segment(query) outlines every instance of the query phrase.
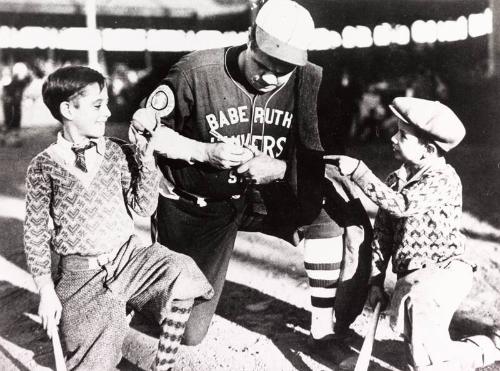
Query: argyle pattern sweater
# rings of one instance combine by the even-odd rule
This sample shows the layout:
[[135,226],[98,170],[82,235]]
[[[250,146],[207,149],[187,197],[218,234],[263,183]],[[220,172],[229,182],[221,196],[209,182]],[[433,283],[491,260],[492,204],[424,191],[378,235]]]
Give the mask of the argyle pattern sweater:
[[460,223],[462,208],[462,188],[460,178],[452,167],[440,158],[408,180],[401,175],[403,168],[389,175],[385,184],[381,181],[361,162],[351,177],[372,201],[379,206],[374,225],[373,259],[371,284],[382,284],[389,261],[392,256],[393,271],[397,274],[401,274],[430,265],[445,265],[451,260],[461,258],[465,249],[464,237],[460,231]]
[[131,210],[142,216],[149,216],[154,212],[157,203],[160,174],[153,161],[142,164],[136,157],[135,147],[117,139],[105,138],[106,148],[102,162],[93,179],[88,183],[84,183],[51,156],[50,147],[38,154],[31,162],[27,170],[26,187],[26,214],[24,228],[24,244],[28,268],[39,288],[50,280],[51,266],[50,249],[61,255],[77,254],[84,256],[93,256],[111,252],[124,244],[134,232],[134,228]]

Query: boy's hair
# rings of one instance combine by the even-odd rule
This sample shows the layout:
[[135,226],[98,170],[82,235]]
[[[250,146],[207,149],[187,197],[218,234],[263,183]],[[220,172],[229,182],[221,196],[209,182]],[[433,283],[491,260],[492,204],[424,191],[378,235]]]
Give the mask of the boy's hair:
[[436,154],[439,157],[445,157],[446,153],[444,150],[439,147],[436,143],[427,133],[423,132],[417,130],[416,132],[418,140],[427,148],[430,144],[431,145],[435,148]]
[[438,157],[445,157],[446,153],[436,142],[429,133],[413,125],[411,125],[403,121],[398,116],[398,126],[401,125],[404,127],[409,129],[413,135],[417,138],[419,142],[427,148],[431,144],[435,149],[436,153]]
[[62,116],[60,110],[60,104],[73,98],[81,94],[84,89],[90,84],[97,83],[102,91],[106,84],[106,78],[99,72],[86,66],[66,66],[58,69],[49,75],[42,88],[42,94],[43,100],[53,116],[62,123]]

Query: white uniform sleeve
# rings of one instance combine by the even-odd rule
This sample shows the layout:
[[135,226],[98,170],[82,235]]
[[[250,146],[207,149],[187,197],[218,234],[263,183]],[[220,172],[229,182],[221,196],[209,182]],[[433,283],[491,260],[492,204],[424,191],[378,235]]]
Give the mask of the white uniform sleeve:
[[186,161],[192,164],[196,160],[201,160],[199,156],[200,148],[203,144],[195,140],[185,137],[169,127],[162,126],[157,129],[157,134],[159,138],[156,148],[157,153],[172,159],[178,159]]

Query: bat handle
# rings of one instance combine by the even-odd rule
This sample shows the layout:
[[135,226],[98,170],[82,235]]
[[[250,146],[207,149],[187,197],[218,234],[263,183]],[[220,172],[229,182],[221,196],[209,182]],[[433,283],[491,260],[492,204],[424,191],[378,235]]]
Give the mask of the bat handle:
[[57,326],[53,326],[55,327],[52,332],[52,342],[54,354],[56,371],[67,371],[67,370],[62,349]]
[[373,316],[374,318],[374,322],[373,324],[374,330],[375,332],[378,324],[378,323],[381,311],[381,305],[382,305],[380,301],[378,301],[375,307]]
[[374,342],[379,319],[381,311],[381,303],[382,302],[378,301],[375,307],[373,314],[371,323],[361,349],[358,360],[355,366],[354,371],[364,371],[368,370],[369,365],[372,351],[373,343]]

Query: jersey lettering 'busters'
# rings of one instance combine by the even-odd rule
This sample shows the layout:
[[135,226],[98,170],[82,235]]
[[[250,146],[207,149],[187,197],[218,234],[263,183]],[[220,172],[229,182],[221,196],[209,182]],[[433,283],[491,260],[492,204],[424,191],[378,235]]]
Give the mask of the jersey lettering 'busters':
[[[204,142],[215,142],[216,140],[209,132],[213,130],[239,144],[251,144],[271,157],[283,159],[289,132],[294,122],[294,95],[295,73],[285,85],[269,93],[259,94],[247,86],[237,67],[237,56],[244,48],[243,46],[224,49],[205,50],[189,54],[180,60],[170,71],[164,82],[173,90],[175,97],[175,113],[166,119],[162,119],[163,123],[189,138]],[[189,164],[183,161],[160,160],[159,164],[164,174],[178,187],[204,197],[226,198],[242,192],[245,186],[237,175],[235,170],[219,170],[205,164]]]

